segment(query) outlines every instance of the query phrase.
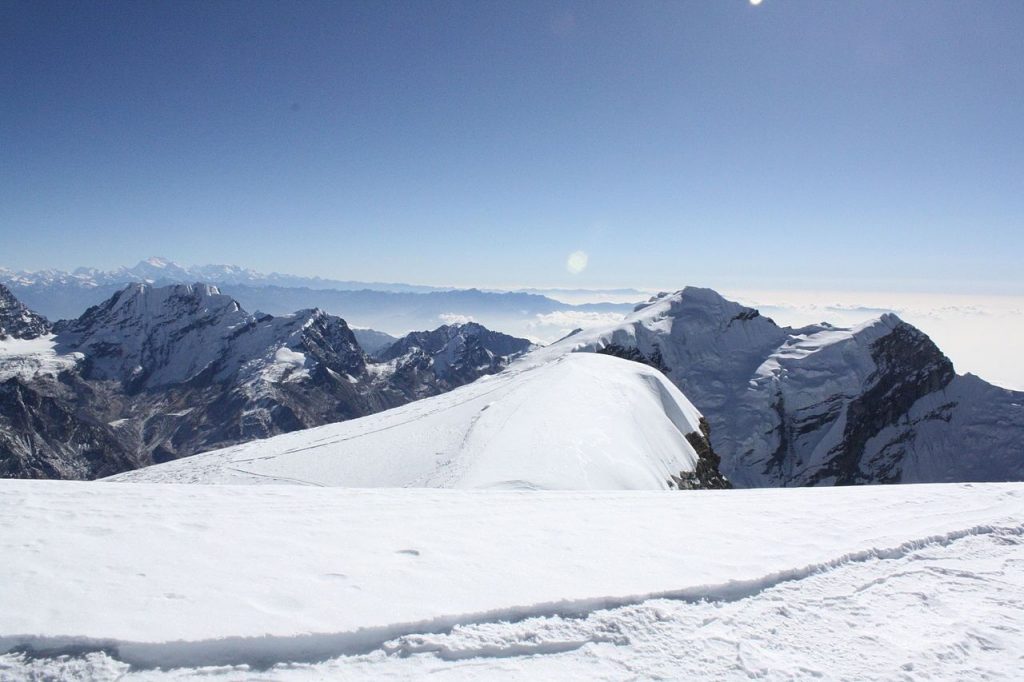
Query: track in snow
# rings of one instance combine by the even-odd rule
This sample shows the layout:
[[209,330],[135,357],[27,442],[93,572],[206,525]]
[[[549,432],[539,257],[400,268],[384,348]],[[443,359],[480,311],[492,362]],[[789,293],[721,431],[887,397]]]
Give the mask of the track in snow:
[[167,669],[212,666],[246,666],[263,671],[279,664],[316,663],[342,656],[358,656],[380,649],[392,654],[434,653],[449,661],[482,656],[515,656],[560,653],[594,643],[628,644],[628,639],[605,634],[556,642],[515,642],[501,649],[490,646],[475,650],[450,651],[422,637],[426,635],[451,635],[454,629],[493,623],[512,624],[531,619],[587,619],[597,612],[621,609],[660,599],[688,603],[733,602],[752,598],[786,583],[795,582],[860,563],[879,561],[897,561],[928,547],[947,547],[967,537],[990,536],[1016,540],[1024,536],[1024,524],[1006,527],[983,525],[904,542],[897,546],[853,552],[828,561],[776,572],[753,580],[741,580],[638,595],[608,596],[499,609],[482,613],[443,616],[424,621],[365,628],[352,632],[275,637],[230,637],[206,640],[152,643],[67,637],[0,636],[0,649],[38,659],[101,652],[136,669]]

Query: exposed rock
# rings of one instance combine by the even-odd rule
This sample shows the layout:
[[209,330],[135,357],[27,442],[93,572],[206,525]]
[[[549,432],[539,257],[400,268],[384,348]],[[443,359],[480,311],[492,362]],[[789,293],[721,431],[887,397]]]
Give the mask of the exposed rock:
[[659,346],[655,346],[648,356],[635,347],[630,347],[612,343],[598,349],[596,352],[613,356],[641,363],[652,367],[661,371],[667,375],[671,370],[664,362]]
[[0,283],[0,340],[11,338],[29,340],[37,338],[50,332],[50,325],[46,318],[33,312],[21,303],[6,286]]
[[688,442],[698,455],[698,461],[694,472],[682,472],[671,477],[670,486],[680,490],[699,489],[729,489],[733,487],[726,477],[720,472],[721,459],[714,451],[710,443],[710,427],[707,421],[702,417],[699,424],[701,432],[691,432],[685,435]]
[[472,323],[445,325],[429,332],[413,332],[378,352],[375,356],[388,367],[381,375],[391,388],[412,399],[433,395],[471,382],[482,376],[501,371],[515,358],[532,348],[531,342],[487,329],[481,325]]

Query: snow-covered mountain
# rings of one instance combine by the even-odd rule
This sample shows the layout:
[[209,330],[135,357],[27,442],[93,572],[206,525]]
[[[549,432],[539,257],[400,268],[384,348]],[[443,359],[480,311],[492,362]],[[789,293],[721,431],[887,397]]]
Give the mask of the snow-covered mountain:
[[529,341],[489,330],[481,325],[470,322],[460,324],[444,325],[432,331],[413,332],[376,352],[375,357],[387,364],[387,371],[382,373],[390,385],[402,391],[412,399],[438,394],[434,387],[439,386],[448,390],[471,382],[481,375],[492,374],[502,370],[515,358],[534,347]]
[[722,459],[722,471],[738,486],[771,486],[1024,479],[1024,394],[995,387],[972,375],[957,376],[951,363],[925,334],[891,314],[851,329],[824,324],[797,329],[783,328],[754,310],[726,300],[712,290],[689,287],[674,294],[660,294],[617,325],[582,331],[531,354],[534,363],[570,352],[599,351],[642,361],[661,368],[709,419],[712,443]]
[[474,352],[437,349],[438,357],[416,356],[428,371],[413,373],[403,371],[406,355],[386,362],[373,360],[365,354],[344,320],[312,308],[286,316],[252,315],[211,284],[159,286],[134,283],[74,320],[57,323],[54,334],[31,341],[1,342],[0,377],[10,383],[0,403],[0,422],[7,427],[0,441],[0,459],[4,475],[40,477],[87,478],[189,455],[206,449],[371,414],[422,396],[434,395],[503,368],[509,359],[501,355],[509,341],[477,335],[483,346],[470,346],[488,355],[492,362],[482,364]]
[[706,439],[706,424],[688,399],[658,371],[619,359],[589,354],[571,354],[543,364],[524,363],[451,392],[368,417],[245,444],[119,475],[116,480],[142,482],[267,483],[285,482],[348,487],[411,487],[549,489],[646,489],[726,487]]
[[306,277],[276,273],[264,273],[234,265],[216,264],[184,266],[162,257],[149,257],[130,267],[119,267],[112,270],[104,270],[88,267],[80,267],[70,272],[54,269],[34,271],[18,271],[0,267],[0,281],[12,283],[20,287],[63,285],[74,285],[84,288],[93,288],[131,283],[147,283],[151,284],[202,281],[217,284],[263,284],[292,287],[351,289],[372,288],[379,291],[420,292],[445,290],[443,288],[395,283],[345,281],[313,277]]
[[[132,285],[75,321],[58,323],[56,336],[32,341],[50,345],[32,356],[5,351],[0,376],[38,372],[41,377],[18,388],[55,399],[63,416],[50,422],[92,418],[122,441],[136,464],[164,461],[210,448],[367,415],[416,399],[439,394],[511,365],[516,375],[557,361],[568,354],[590,350],[644,363],[664,373],[708,419],[710,442],[707,461],[722,457],[721,471],[738,486],[832,485],[831,484],[1024,479],[1024,395],[992,386],[974,376],[956,376],[951,363],[924,334],[890,314],[852,329],[821,324],[798,329],[780,327],[754,310],[726,300],[707,288],[662,294],[637,309],[621,323],[578,332],[552,345],[524,353],[530,345],[471,323],[414,333],[367,357],[345,322],[315,309],[288,316],[249,315],[232,298],[207,285]],[[23,397],[8,396],[13,434],[27,430]],[[470,429],[463,417],[437,421],[439,433]],[[445,413],[449,403],[427,403],[422,409]],[[47,436],[51,442],[72,431],[63,426]],[[77,449],[95,453],[96,436]],[[427,448],[436,436],[419,436]],[[93,474],[114,473],[96,465]],[[434,450],[450,454],[451,443]]]
[[232,265],[209,265],[185,267],[162,258],[149,258],[132,267],[105,271],[81,267],[72,272],[54,270],[27,272],[0,268],[0,278],[24,304],[53,320],[77,318],[88,308],[104,302],[128,284],[141,283],[162,286],[200,281],[212,284],[250,310],[258,310],[277,315],[288,315],[294,310],[315,307],[344,317],[350,324],[376,329],[397,337],[414,330],[435,328],[438,324],[456,319],[471,320],[521,336],[553,341],[566,331],[564,318],[603,316],[619,319],[631,309],[630,303],[586,303],[574,305],[533,293],[483,291],[475,289],[457,289],[390,283],[349,281],[262,273]]
[[35,313],[22,304],[6,286],[0,283],[0,341],[10,338],[28,340],[35,339],[46,334],[50,331],[50,325],[46,318]]

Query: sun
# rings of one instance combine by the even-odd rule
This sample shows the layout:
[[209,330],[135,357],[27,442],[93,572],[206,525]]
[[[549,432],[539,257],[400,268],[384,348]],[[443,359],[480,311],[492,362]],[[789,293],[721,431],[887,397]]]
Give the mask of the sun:
[[749,0],[750,4],[753,6],[757,6],[761,4],[762,0]]
[[567,270],[572,274],[579,274],[587,267],[588,261],[588,255],[583,251],[576,251],[568,255],[566,266]]

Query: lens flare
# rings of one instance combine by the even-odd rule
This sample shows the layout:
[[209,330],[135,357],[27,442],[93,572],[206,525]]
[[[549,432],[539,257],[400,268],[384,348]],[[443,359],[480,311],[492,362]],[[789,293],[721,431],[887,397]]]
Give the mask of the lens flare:
[[583,251],[576,251],[569,254],[566,264],[567,271],[574,274],[579,274],[587,267],[588,261],[588,255]]

